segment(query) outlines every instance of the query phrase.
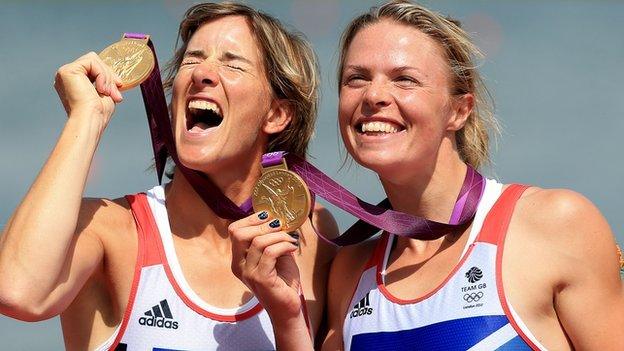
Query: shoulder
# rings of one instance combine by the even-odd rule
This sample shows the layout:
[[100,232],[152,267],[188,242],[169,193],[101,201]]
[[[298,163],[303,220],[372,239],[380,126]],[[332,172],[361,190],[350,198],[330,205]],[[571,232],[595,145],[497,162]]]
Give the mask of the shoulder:
[[134,218],[129,205],[125,198],[110,199],[102,198],[84,198],[82,201],[76,231],[82,235],[94,237],[101,241],[105,241],[112,233],[134,232],[135,228]]
[[339,229],[336,221],[331,212],[322,205],[320,203],[316,202],[312,211],[312,222],[314,226],[318,232],[326,235],[326,237],[332,238],[337,236],[339,233]]
[[596,206],[584,196],[574,191],[562,189],[543,189],[534,187],[528,189],[518,201],[512,224],[517,228],[516,233],[520,234],[517,243],[524,242],[535,248],[537,252],[548,252],[549,263],[571,278],[576,278],[579,273],[578,269],[617,271],[618,259],[615,241],[609,225]]
[[333,238],[339,236],[339,228],[333,216],[325,207],[317,202],[312,210],[311,222],[307,221],[301,228],[302,238],[302,243],[309,251],[313,252],[313,260],[324,265],[329,265],[336,253],[336,249],[333,245],[326,242],[318,236],[318,233],[328,238]]
[[573,245],[574,241],[601,240],[612,238],[608,224],[596,206],[584,196],[574,191],[563,189],[543,189],[535,187],[530,187],[517,202],[517,215],[523,224],[535,230],[536,235],[541,236],[546,235],[555,239],[565,239]]

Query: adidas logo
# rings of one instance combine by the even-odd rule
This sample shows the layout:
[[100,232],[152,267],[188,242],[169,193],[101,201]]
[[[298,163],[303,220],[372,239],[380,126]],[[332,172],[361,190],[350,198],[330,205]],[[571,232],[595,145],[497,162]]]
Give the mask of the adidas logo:
[[374,309],[370,307],[369,297],[369,293],[367,293],[365,297],[360,300],[356,305],[354,305],[353,309],[350,314],[350,318],[358,317],[360,316],[367,315],[371,315]]
[[160,303],[152,307],[152,309],[145,312],[143,316],[139,318],[139,325],[158,327],[159,328],[174,329],[178,329],[178,322],[173,320],[173,317],[167,301],[167,299],[160,301]]

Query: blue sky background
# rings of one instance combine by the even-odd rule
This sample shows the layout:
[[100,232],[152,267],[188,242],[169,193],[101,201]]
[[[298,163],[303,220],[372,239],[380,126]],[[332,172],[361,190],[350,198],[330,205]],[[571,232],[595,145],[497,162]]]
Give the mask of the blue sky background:
[[[624,2],[620,1],[426,1],[431,8],[460,19],[486,54],[481,70],[496,101],[496,113],[505,131],[493,150],[494,167],[484,172],[505,182],[521,182],[549,188],[570,188],[587,196],[599,207],[609,222],[619,242],[624,243],[624,199],[624,161],[621,156],[621,132],[624,128],[624,69],[624,26],[620,23],[624,13]],[[172,56],[179,19],[192,2],[167,0],[151,1],[53,1],[0,1],[0,166],[0,229],[4,225],[35,177],[53,146],[66,118],[52,85],[56,68],[90,51],[99,51],[119,38],[123,32],[144,32],[152,35],[161,65]],[[313,163],[364,199],[373,202],[382,198],[382,190],[374,174],[355,166],[338,171],[343,154],[336,127],[337,97],[335,79],[338,36],[350,19],[378,1],[298,1],[247,1],[252,5],[272,14],[306,34],[313,44],[322,66],[322,98],[317,130],[311,149]],[[148,130],[140,93],[138,89],[126,93],[100,145],[86,192],[86,196],[115,197],[147,189],[155,184],[155,175],[148,170],[151,158]],[[0,316],[0,348],[7,350],[55,350],[63,347],[58,318],[30,325]],[[341,228],[346,228],[353,219],[336,211]]]

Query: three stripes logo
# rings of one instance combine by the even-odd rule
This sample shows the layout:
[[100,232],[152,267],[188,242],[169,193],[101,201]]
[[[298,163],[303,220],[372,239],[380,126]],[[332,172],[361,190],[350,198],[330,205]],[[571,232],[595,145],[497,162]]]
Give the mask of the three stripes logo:
[[139,324],[141,325],[161,328],[172,329],[178,329],[178,322],[173,320],[173,317],[167,301],[167,299],[160,301],[160,303],[152,307],[151,310],[146,311],[143,316],[139,318]]
[[365,297],[360,300],[356,305],[355,304],[352,311],[350,314],[350,319],[352,318],[361,316],[366,315],[371,315],[374,309],[370,307],[369,297],[369,293],[367,293]]

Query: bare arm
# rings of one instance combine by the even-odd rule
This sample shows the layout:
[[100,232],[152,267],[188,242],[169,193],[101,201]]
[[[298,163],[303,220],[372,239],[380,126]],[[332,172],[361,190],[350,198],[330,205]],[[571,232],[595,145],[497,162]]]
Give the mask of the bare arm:
[[[83,193],[91,161],[102,133],[114,110],[115,103],[121,101],[114,74],[92,53],[58,69],[55,86],[69,117],[56,145],[35,181],[5,227],[0,243],[0,312],[12,317],[30,321],[48,318],[59,313],[69,304],[84,282],[102,259],[103,251],[101,244],[95,235],[84,226],[78,228]],[[84,207],[83,211],[94,211]],[[75,235],[77,231],[84,234]]]
[[546,296],[545,301],[552,301],[557,320],[573,348],[577,350],[624,350],[624,289],[619,273],[619,263],[614,238],[606,221],[594,205],[579,194],[565,190],[538,190],[522,199],[522,222],[528,225],[526,233],[532,236],[525,239],[538,243],[540,247],[533,247],[542,254],[532,259],[541,263],[534,269],[550,282],[544,290],[551,291],[552,297]]
[[555,221],[558,221],[567,240],[562,240],[561,254],[566,265],[560,286],[556,291],[554,298],[555,308],[566,333],[577,350],[624,350],[624,288],[619,273],[619,262],[614,239],[608,224],[595,206],[580,195],[569,192],[562,192],[549,197],[555,197]]

